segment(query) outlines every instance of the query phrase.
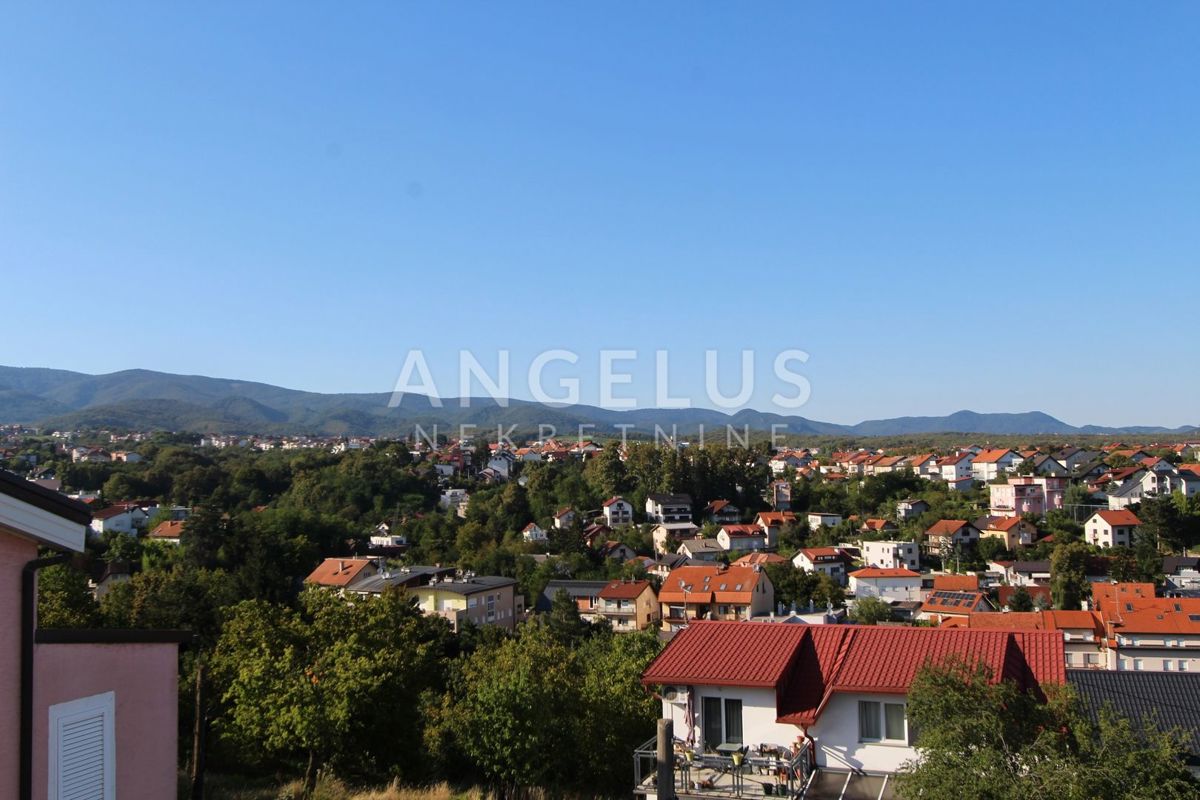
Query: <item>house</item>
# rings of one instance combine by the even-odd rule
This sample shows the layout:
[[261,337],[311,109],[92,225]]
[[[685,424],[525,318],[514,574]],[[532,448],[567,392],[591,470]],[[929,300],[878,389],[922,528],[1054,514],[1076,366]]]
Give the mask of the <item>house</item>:
[[805,548],[797,552],[793,558],[793,563],[795,567],[811,572],[819,572],[827,575],[840,585],[846,585],[847,567],[849,560],[845,553],[839,548],[827,547],[819,548]]
[[964,592],[975,592],[980,590],[979,577],[973,574],[962,574],[945,573],[932,575],[932,590],[937,591]]
[[542,613],[549,612],[556,596],[561,592],[565,593],[574,603],[582,619],[591,622],[599,618],[600,593],[607,585],[608,581],[580,580],[550,580],[535,604],[535,610]]
[[646,498],[645,508],[646,516],[649,521],[661,523],[690,523],[692,519],[692,502],[690,496],[685,494],[651,494]]
[[995,538],[1003,541],[1007,550],[1014,551],[1019,547],[1030,546],[1036,540],[1038,533],[1036,526],[1020,517],[989,517],[983,525],[976,525],[982,538]]
[[1004,571],[1005,580],[1012,586],[1048,586],[1051,578],[1051,565],[1049,560],[1019,560],[1007,564]]
[[1102,510],[1094,513],[1084,524],[1085,540],[1091,545],[1107,548],[1117,546],[1132,546],[1137,528],[1141,523],[1139,519],[1133,512],[1126,510]]
[[931,453],[922,453],[907,457],[904,465],[916,475],[928,479],[940,478],[940,471],[937,465],[939,460],[935,454]]
[[126,503],[120,503],[94,513],[90,528],[97,536],[111,532],[134,534],[139,530],[145,527],[148,517],[146,511],[137,505]]
[[918,620],[925,620],[941,623],[950,618],[963,618],[975,613],[993,611],[995,610],[984,592],[974,591],[952,591],[935,589],[926,598],[917,616]]
[[723,548],[729,551],[746,551],[767,549],[770,545],[768,544],[769,532],[754,524],[726,524],[720,528],[716,538]]
[[1187,592],[1195,595],[1200,594],[1200,557],[1192,556],[1170,556],[1163,558],[1163,571],[1167,590],[1173,592]]
[[739,522],[741,511],[730,502],[723,499],[711,500],[702,513],[705,520],[719,525],[728,524],[735,524]]
[[536,524],[536,522],[529,522],[522,530],[522,537],[525,542],[542,542],[546,541],[548,537],[546,531]]
[[651,532],[652,540],[654,544],[655,552],[660,553],[672,552],[677,548],[679,543],[687,539],[693,538],[700,529],[693,522],[682,522],[660,523],[654,526]]
[[940,479],[949,485],[957,487],[967,481],[973,481],[971,466],[973,459],[972,453],[965,452],[944,457],[936,462]]
[[148,533],[147,538],[151,540],[176,545],[180,544],[181,537],[186,520],[164,520]]
[[893,532],[898,529],[897,525],[889,519],[869,518],[864,521],[860,527],[860,532],[866,534],[879,534]]
[[694,561],[703,562],[715,562],[729,551],[716,539],[695,538],[683,541],[679,546],[676,552]]
[[479,626],[492,625],[513,631],[524,615],[524,598],[516,589],[516,580],[495,576],[477,576],[469,572],[460,577],[442,578],[409,590],[420,610],[427,615],[441,617],[449,622],[453,630],[458,631],[468,624]]
[[1058,632],[944,629],[840,625],[795,625],[760,623],[695,622],[676,636],[642,674],[642,684],[661,688],[663,718],[669,719],[680,746],[700,751],[728,745],[773,745],[786,751],[792,742],[800,743],[798,784],[786,796],[793,796],[807,781],[811,787],[824,782],[820,774],[810,779],[810,772],[828,773],[834,797],[880,797],[886,782],[874,777],[871,789],[850,781],[894,773],[907,761],[917,759],[906,714],[906,695],[921,666],[953,658],[986,664],[996,680],[1011,680],[1022,689],[1040,694],[1043,686],[1063,684],[1065,672],[1062,639]]
[[903,568],[887,568],[865,567],[849,573],[849,591],[855,598],[876,597],[890,602],[920,601],[921,597],[922,579],[919,573]]
[[586,526],[583,530],[582,535],[582,539],[585,545],[590,548],[595,549],[602,543],[608,541],[613,535],[613,530],[608,526],[602,522],[595,522]]
[[633,505],[620,496],[615,496],[603,502],[602,509],[606,524],[610,527],[633,524]]
[[1010,479],[1008,483],[1000,484],[990,484],[988,488],[990,496],[989,513],[993,516],[1019,517],[1025,515],[1042,516],[1047,509],[1044,487],[1035,483]]
[[[5,471],[0,471],[0,720],[0,797],[17,799],[50,798],[174,797],[177,791],[178,649],[191,635],[180,631],[79,629],[38,629],[36,614],[39,571],[83,552],[92,516],[87,506]],[[39,548],[57,552],[39,559]]]
[[1032,471],[1034,475],[1064,476],[1068,476],[1073,472],[1067,466],[1052,456],[1047,454],[1039,454],[1032,457],[1031,461]]
[[660,605],[663,631],[677,631],[700,619],[727,620],[747,620],[768,614],[774,609],[774,588],[766,574],[756,567],[739,567],[719,565],[689,565],[673,569],[663,582],[658,595]]
[[600,602],[597,613],[600,618],[608,621],[615,632],[639,631],[657,627],[660,617],[660,607],[653,586],[646,580],[627,581],[623,580],[615,580],[607,583],[598,595]]
[[914,498],[908,498],[897,501],[896,507],[896,515],[898,520],[903,521],[914,519],[927,512],[930,507],[926,501]]
[[925,543],[928,551],[947,555],[957,546],[968,546],[978,542],[979,532],[975,526],[965,520],[956,520],[952,519],[938,521],[925,532]]
[[305,584],[341,589],[352,589],[357,582],[378,574],[381,566],[381,558],[332,557],[324,559],[305,579]]
[[834,527],[842,522],[842,517],[840,514],[827,512],[810,512],[805,516],[810,530],[814,530],[821,527]]
[[621,563],[625,563],[638,557],[636,552],[626,544],[618,541],[606,541],[597,548],[601,559],[611,559]]
[[756,515],[755,523],[767,532],[767,541],[774,547],[778,542],[779,536],[784,526],[795,522],[796,518],[794,512],[783,510],[785,511],[760,512]]
[[573,524],[576,518],[576,513],[573,509],[567,508],[562,508],[554,515],[553,524],[556,529],[567,529]]
[[770,505],[772,509],[778,512],[789,511],[791,504],[791,491],[792,487],[790,482],[785,480],[777,480],[769,483],[764,493],[764,499]]
[[917,542],[891,540],[877,541],[864,540],[861,544],[862,561],[867,566],[887,569],[901,567],[914,571],[919,570],[919,550]]
[[1018,453],[1008,449],[986,449],[976,455],[971,463],[971,476],[974,480],[986,483],[997,479],[1003,474],[1010,472],[1020,463],[1024,460]]

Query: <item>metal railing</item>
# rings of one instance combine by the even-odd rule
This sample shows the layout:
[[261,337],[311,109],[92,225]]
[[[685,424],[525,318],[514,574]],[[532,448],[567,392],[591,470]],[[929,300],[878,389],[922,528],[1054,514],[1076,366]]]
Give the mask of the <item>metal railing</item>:
[[[676,741],[673,755],[672,776],[677,796],[705,797],[777,796],[791,798],[799,796],[812,771],[811,754],[807,746],[794,753],[788,747],[764,745],[745,748],[745,752],[727,754],[695,751]],[[652,738],[634,750],[634,794],[659,793],[655,785],[657,761],[656,739]]]

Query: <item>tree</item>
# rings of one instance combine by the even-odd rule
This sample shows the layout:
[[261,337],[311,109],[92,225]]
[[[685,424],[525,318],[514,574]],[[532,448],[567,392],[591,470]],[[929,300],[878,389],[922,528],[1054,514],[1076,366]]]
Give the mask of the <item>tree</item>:
[[590,627],[589,623],[581,617],[576,603],[565,590],[560,588],[552,598],[551,607],[545,619],[546,627],[557,640],[568,645],[576,644],[586,638]]
[[1142,501],[1137,515],[1141,522],[1141,530],[1154,536],[1158,543],[1166,547],[1172,552],[1179,552],[1185,549],[1187,543],[1185,535],[1185,523],[1175,498],[1169,494],[1146,498]]
[[1008,605],[1009,610],[1015,612],[1029,612],[1034,610],[1034,602],[1028,590],[1023,586],[1019,586],[1010,597]]
[[905,764],[897,780],[901,796],[926,800],[955,800],[965,796],[982,800],[1015,800],[1034,797],[1054,797],[1069,800],[1114,797],[1142,799],[1195,797],[1199,787],[1185,767],[1182,734],[1162,733],[1148,726],[1137,725],[1106,712],[1096,722],[1087,717],[1068,688],[1046,686],[1046,701],[1008,681],[994,681],[987,666],[952,659],[939,666],[928,665],[919,671],[908,693],[907,713],[910,731],[920,731],[915,744],[919,757]]
[[875,625],[881,622],[890,620],[892,616],[891,606],[881,598],[870,596],[855,600],[850,610],[850,619],[857,624],[866,625]]
[[1090,583],[1087,577],[1087,569],[1090,553],[1086,545],[1080,542],[1073,542],[1068,544],[1057,546],[1051,555],[1051,593],[1055,608],[1061,610],[1079,610],[1084,599],[1090,596]]
[[93,627],[98,620],[99,612],[88,584],[87,574],[69,564],[60,564],[40,569],[37,578],[37,626],[44,628],[82,628]]
[[393,775],[411,780],[424,777],[421,720],[412,710],[420,706],[422,693],[434,688],[449,641],[449,628],[442,619],[423,617],[400,591],[350,601],[316,588],[302,595],[300,612],[260,601],[246,601],[234,607],[211,660],[213,673],[226,709],[224,732],[235,743],[255,753],[278,758],[305,758],[305,793],[312,793],[318,771],[329,762],[350,773],[379,778]]

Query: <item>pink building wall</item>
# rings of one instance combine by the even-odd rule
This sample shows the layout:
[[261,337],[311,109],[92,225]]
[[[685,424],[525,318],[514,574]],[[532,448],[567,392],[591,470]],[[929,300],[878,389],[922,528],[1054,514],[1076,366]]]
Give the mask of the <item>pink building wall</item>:
[[[37,644],[35,651],[33,797],[47,797],[48,743],[48,710],[51,705],[107,692],[115,692],[116,783],[120,797],[168,800],[177,796],[177,728],[178,724],[177,669],[178,645],[174,643],[122,644]],[[11,793],[0,796],[15,797],[17,791],[15,774]],[[16,757],[14,748],[13,764],[15,773]],[[0,766],[0,774],[8,772]]]
[[24,565],[37,557],[37,548],[31,540],[16,537],[0,529],[0,721],[0,798],[17,798],[19,789],[20,737],[20,672],[21,628],[20,619],[21,597],[21,576]]

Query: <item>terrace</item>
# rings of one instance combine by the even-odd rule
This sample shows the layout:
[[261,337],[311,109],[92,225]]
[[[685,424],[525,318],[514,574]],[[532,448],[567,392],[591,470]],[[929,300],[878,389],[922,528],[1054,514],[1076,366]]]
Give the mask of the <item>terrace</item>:
[[[675,797],[690,800],[704,798],[743,798],[776,797],[799,798],[811,773],[810,756],[807,747],[794,755],[788,747],[767,745],[741,747],[722,745],[719,752],[698,752],[675,740],[672,769]],[[656,785],[656,739],[651,739],[634,751],[635,784],[633,793],[640,797],[659,797]]]

